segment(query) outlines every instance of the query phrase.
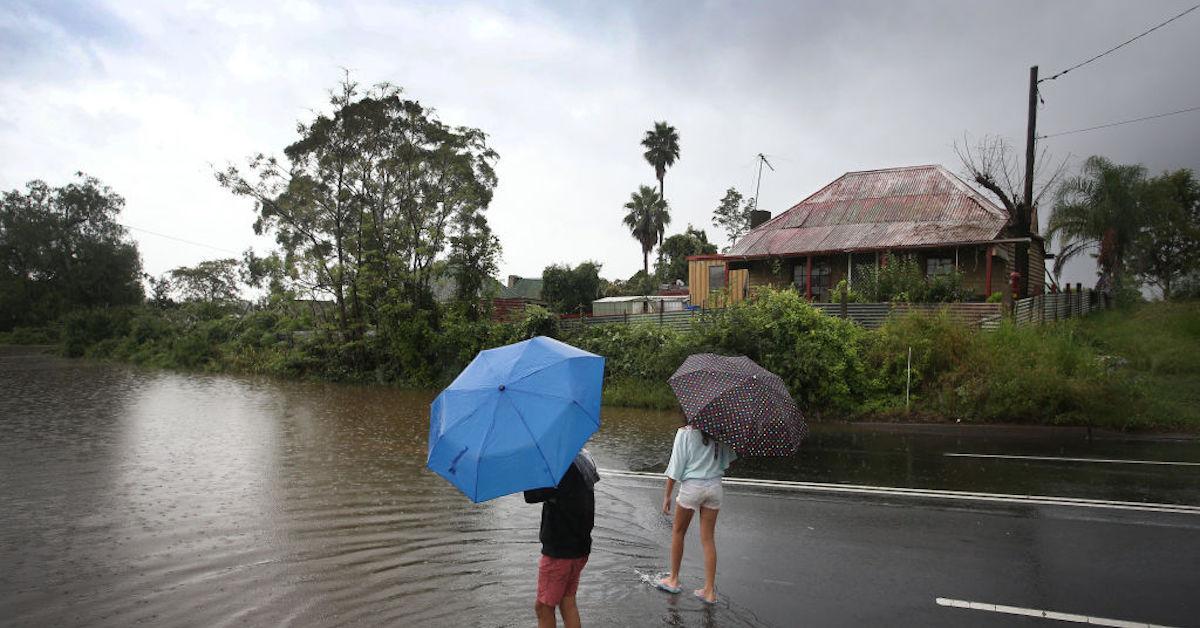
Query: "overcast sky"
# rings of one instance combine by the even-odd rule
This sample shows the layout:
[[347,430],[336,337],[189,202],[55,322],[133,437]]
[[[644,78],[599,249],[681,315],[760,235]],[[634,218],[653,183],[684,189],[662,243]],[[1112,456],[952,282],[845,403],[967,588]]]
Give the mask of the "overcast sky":
[[[606,277],[626,277],[641,267],[640,247],[621,226],[622,206],[637,185],[654,183],[653,169],[641,159],[640,136],[656,120],[667,120],[680,131],[681,159],[665,176],[674,232],[696,224],[724,245],[710,214],[728,186],[753,194],[756,153],[767,153],[777,171],[763,174],[760,206],[777,214],[846,171],[931,163],[962,171],[951,145],[964,135],[1002,134],[1023,151],[1029,65],[1039,64],[1043,77],[1082,61],[1188,8],[1193,1],[1120,2],[618,3],[180,2],[56,2],[0,0],[0,189],[15,189],[36,178],[60,185],[79,169],[99,178],[128,199],[121,221],[133,227],[148,273],[272,244],[252,235],[253,206],[217,186],[211,169],[260,151],[278,153],[296,137],[295,124],[323,106],[344,67],[361,83],[392,82],[439,113],[444,122],[481,128],[499,154],[499,184],[488,215],[505,248],[501,272],[537,277],[548,263],[598,260]],[[1108,56],[1044,85],[1039,131],[1053,133],[1200,105],[1200,9]],[[1092,153],[1159,170],[1200,167],[1200,111],[1157,120],[1046,140],[1051,153],[1076,165]],[[1091,260],[1067,271],[1070,281],[1094,282]],[[147,230],[205,244],[207,248],[151,235]]]

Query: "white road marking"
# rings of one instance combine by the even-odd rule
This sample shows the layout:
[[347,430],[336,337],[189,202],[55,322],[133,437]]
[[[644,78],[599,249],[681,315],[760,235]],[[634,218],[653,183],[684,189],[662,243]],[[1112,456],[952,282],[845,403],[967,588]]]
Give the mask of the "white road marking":
[[1044,610],[986,603],[974,602],[939,597],[935,600],[938,605],[948,607],[991,612],[1078,623],[1123,628],[1170,628],[1161,625],[1075,614]]
[[1052,461],[1119,464],[1165,465],[1172,466],[1200,466],[1200,462],[1166,461],[1139,460],[1062,457],[1013,455],[958,453],[944,453],[943,456],[952,457],[984,458],[1022,460]]
[[[813,492],[882,495],[901,497],[958,500],[1107,509],[1200,515],[1200,506],[1159,503],[1099,500],[1095,499],[942,490],[805,482],[725,477],[722,482],[727,486],[779,489]],[[610,469],[599,469],[602,475],[635,479],[663,480],[665,476],[660,473],[639,472]]]

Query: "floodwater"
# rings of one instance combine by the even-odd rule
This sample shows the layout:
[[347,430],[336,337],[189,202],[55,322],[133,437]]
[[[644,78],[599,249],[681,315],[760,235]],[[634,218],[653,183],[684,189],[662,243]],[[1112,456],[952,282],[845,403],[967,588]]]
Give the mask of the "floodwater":
[[[476,506],[424,467],[428,405],[434,393],[255,378],[168,373],[57,358],[26,350],[0,347],[0,624],[21,626],[242,625],[531,625],[536,578],[538,509],[513,495]],[[739,461],[730,473],[749,477],[1077,496],[1199,504],[1200,467],[1161,468],[1150,465],[1095,465],[945,456],[949,453],[1019,453],[1042,456],[1117,457],[1200,462],[1200,450],[1192,441],[1085,439],[1080,431],[1048,432],[817,426],[800,454],[788,460]],[[595,546],[579,595],[587,623],[601,625],[708,624],[755,625],[764,623],[732,599],[715,611],[693,604],[667,604],[642,581],[664,567],[670,522],[657,511],[654,493],[598,484]],[[659,472],[665,467],[678,414],[606,408],[590,448],[603,468]]]

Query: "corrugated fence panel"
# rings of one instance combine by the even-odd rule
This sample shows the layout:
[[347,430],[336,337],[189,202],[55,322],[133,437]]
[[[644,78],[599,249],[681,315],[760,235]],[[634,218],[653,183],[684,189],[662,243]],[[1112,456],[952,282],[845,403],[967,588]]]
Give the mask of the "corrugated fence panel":
[[[932,316],[944,312],[952,319],[967,325],[990,329],[997,328],[1005,316],[1002,303],[905,304],[897,303],[849,303],[845,305],[845,318],[869,329],[880,328],[890,317],[915,313]],[[1018,325],[1036,324],[1085,315],[1104,306],[1091,290],[1082,293],[1051,293],[1018,300],[1014,304],[1012,319]],[[687,331],[695,321],[703,321],[721,316],[723,310],[710,308],[701,310],[561,319],[559,324],[564,330],[577,329],[584,325],[623,324],[647,323],[669,327],[679,331]],[[839,303],[813,303],[812,306],[828,316],[841,317],[843,305]]]

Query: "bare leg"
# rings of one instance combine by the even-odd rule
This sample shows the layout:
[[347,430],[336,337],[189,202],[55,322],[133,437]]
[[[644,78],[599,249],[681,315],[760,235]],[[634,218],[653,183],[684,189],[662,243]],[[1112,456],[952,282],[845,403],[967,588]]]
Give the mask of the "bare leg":
[[717,557],[715,542],[715,526],[719,510],[702,507],[700,509],[700,536],[705,558],[705,588],[695,591],[707,600],[711,602],[716,600],[715,587],[715,581]]
[[679,587],[679,577],[684,550],[684,544],[687,531],[695,511],[681,506],[677,504],[673,521],[670,576],[660,581],[671,587]]
[[580,619],[576,602],[576,597],[573,595],[562,598],[559,608],[563,621],[564,628],[580,628]]
[[535,611],[538,622],[538,628],[556,628],[555,607],[544,604],[540,602],[535,602]]

